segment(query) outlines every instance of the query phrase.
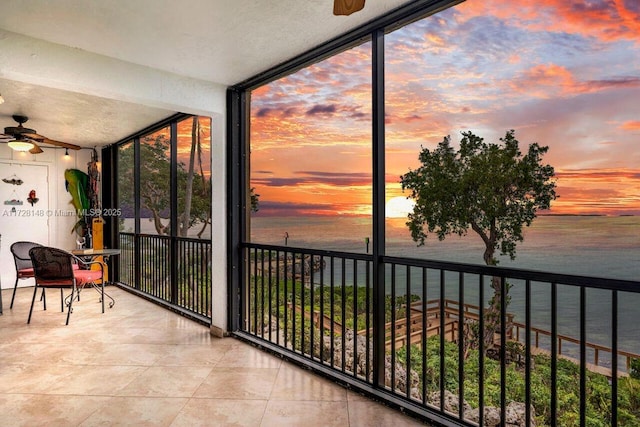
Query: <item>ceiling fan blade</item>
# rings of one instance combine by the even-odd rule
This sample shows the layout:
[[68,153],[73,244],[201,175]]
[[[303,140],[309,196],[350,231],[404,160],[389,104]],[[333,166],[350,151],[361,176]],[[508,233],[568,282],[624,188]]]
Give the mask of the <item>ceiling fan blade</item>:
[[34,132],[28,132],[30,133],[25,133],[19,134],[27,138],[32,139],[35,141],[41,142],[48,138],[45,138],[45,137]]
[[48,139],[50,138],[44,138],[46,139],[42,142],[49,144],[74,150],[80,150],[81,148],[80,146],[73,144],[54,140]]
[[31,141],[32,142],[34,146],[28,151],[32,154],[38,154],[43,152],[43,151],[35,142]]
[[334,15],[349,15],[353,13],[363,9],[365,4],[365,0],[334,0],[334,7],[333,11]]
[[39,135],[35,133],[21,133],[21,136],[23,136],[32,140],[34,140],[40,142],[44,141],[46,138],[43,136]]
[[57,146],[71,149],[80,151],[81,147],[77,145],[59,141],[53,140],[43,136],[33,133],[26,133],[22,135],[38,142],[45,143]]

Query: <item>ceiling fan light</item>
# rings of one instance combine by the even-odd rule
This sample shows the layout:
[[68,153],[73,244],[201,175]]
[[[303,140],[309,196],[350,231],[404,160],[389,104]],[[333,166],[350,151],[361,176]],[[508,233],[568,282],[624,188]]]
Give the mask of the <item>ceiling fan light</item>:
[[24,152],[28,151],[34,147],[34,144],[28,141],[24,140],[13,140],[8,142],[8,146],[15,151]]
[[33,143],[33,148],[29,150],[29,153],[34,154],[38,154],[43,153],[43,150],[35,143]]

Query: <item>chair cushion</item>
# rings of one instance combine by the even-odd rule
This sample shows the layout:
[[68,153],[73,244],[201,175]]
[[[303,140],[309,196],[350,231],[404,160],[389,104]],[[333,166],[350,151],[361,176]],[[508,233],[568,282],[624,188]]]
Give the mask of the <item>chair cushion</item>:
[[[18,278],[33,278],[35,274],[34,269],[35,268],[26,268],[18,270],[17,275]],[[72,268],[74,270],[78,270],[80,265],[74,264],[73,263]]]
[[18,278],[29,278],[34,277],[34,269],[32,268],[24,268],[26,269],[22,269],[18,270],[17,274]]
[[98,281],[102,278],[102,272],[98,270],[74,270],[74,274],[78,286],[93,282]]

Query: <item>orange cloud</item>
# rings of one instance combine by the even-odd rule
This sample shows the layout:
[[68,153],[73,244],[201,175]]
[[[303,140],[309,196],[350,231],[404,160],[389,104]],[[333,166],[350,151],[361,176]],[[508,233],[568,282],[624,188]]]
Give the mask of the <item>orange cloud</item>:
[[640,130],[640,121],[629,121],[624,123],[623,123],[621,127],[620,128],[624,130],[632,130],[630,131]]
[[561,197],[553,203],[551,212],[555,213],[598,214],[610,215],[631,214],[636,215],[640,214],[640,170],[623,169],[619,170],[613,169],[587,169],[583,170],[565,170],[556,172],[557,184],[557,194]]

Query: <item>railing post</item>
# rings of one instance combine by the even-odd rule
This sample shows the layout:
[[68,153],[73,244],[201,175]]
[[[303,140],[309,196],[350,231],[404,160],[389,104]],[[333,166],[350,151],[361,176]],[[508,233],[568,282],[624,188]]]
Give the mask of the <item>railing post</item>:
[[[584,287],[580,287],[580,302],[579,307],[580,329],[579,333],[580,337],[579,341],[580,351],[579,369],[580,373],[580,425],[584,426],[586,423],[587,392],[586,388],[586,291]],[[597,364],[597,348],[595,349],[596,359],[596,366]]]
[[140,290],[141,288],[141,237],[137,232],[134,236],[134,279],[135,277],[134,284],[134,288]]
[[177,240],[179,224],[178,223],[178,214],[177,210],[178,202],[178,152],[177,143],[178,139],[177,122],[172,122],[170,126],[171,139],[170,150],[171,154],[170,171],[170,207],[170,218],[171,228],[169,232],[170,239],[169,244],[169,264],[170,286],[170,303],[178,305],[178,252],[179,248]]
[[169,242],[169,260],[170,286],[171,290],[170,301],[173,304],[178,304],[178,261],[179,247],[177,239],[175,236],[171,236]]
[[373,142],[372,152],[373,188],[373,306],[373,386],[384,387],[385,373],[385,266],[382,260],[385,254],[385,120],[384,67],[384,32],[381,28],[373,32],[372,39],[372,132]]
[[612,374],[611,381],[611,426],[616,427],[618,424],[618,291],[612,291],[611,312],[611,351],[612,355],[611,360],[611,370]]
[[558,354],[557,343],[558,338],[557,329],[558,331],[557,312],[557,284],[554,282],[551,283],[551,406],[550,410],[552,425],[555,426],[557,421],[557,358]]
[[558,337],[558,355],[561,355],[562,353],[562,338],[560,337]]
[[248,298],[246,268],[248,251],[244,250],[241,245],[248,233],[246,216],[247,210],[247,170],[248,162],[247,155],[246,122],[242,120],[245,113],[247,93],[230,87],[227,91],[227,203],[229,211],[227,229],[227,246],[228,250],[227,269],[227,298],[228,330],[233,331],[241,329],[248,329],[247,297]]

